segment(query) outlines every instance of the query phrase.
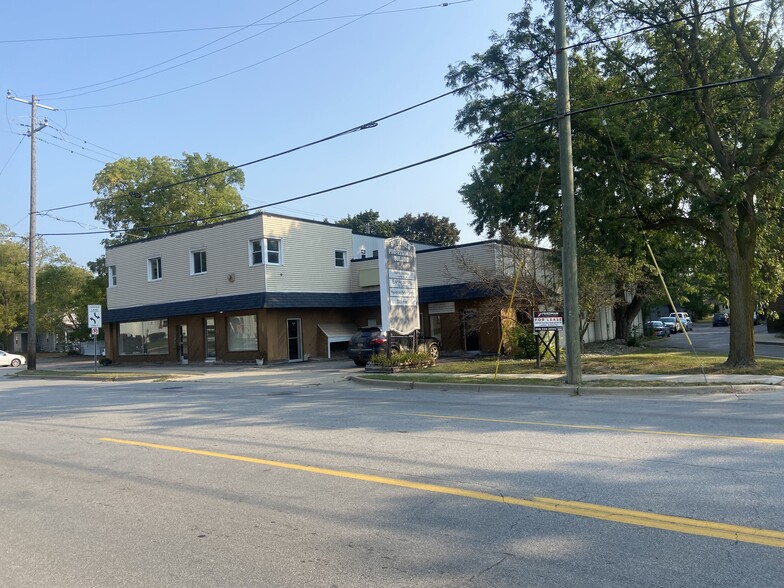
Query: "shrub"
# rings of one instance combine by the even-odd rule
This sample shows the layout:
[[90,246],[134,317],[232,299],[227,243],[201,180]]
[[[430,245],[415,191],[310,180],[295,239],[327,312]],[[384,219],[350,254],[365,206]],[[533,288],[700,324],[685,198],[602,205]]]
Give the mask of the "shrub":
[[537,337],[530,329],[520,325],[516,325],[506,333],[510,346],[510,355],[516,359],[535,359],[537,356]]
[[371,364],[383,367],[397,367],[401,366],[414,367],[427,367],[434,364],[434,360],[428,353],[424,352],[403,351],[401,352],[393,353],[388,357],[384,354],[375,354],[371,360]]
[[631,330],[631,332],[626,342],[628,346],[636,347],[640,347],[642,338],[640,334],[640,330],[638,326],[635,325]]

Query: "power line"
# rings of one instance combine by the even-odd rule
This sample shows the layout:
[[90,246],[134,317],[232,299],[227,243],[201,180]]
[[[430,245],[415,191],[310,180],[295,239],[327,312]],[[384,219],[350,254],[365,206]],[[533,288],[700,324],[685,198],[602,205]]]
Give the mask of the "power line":
[[[144,191],[134,193],[140,195],[174,187],[192,182],[198,181],[246,167],[285,155],[362,130],[366,130],[376,127],[379,122],[389,119],[461,91],[467,88],[492,78],[494,76],[486,76],[469,84],[394,112],[368,122],[314,141],[309,142],[271,155],[266,156],[241,164],[199,176],[183,180],[167,185],[154,187]],[[96,199],[89,201],[47,209],[51,211],[63,210],[92,204]],[[107,199],[126,197],[126,194],[118,194]]]
[[606,37],[597,37],[567,46],[566,49],[574,49],[593,44],[606,42],[627,36],[659,28],[680,22],[686,21],[697,16],[704,16],[736,8],[758,3],[765,0],[748,0],[748,1],[740,3],[704,11],[704,12],[693,13],[679,17],[670,20],[648,25]]
[[22,136],[22,137],[19,142],[13,150],[11,154],[6,162],[0,170],[0,176],[2,176],[2,174],[14,156],[21,144],[24,140],[25,136]]
[[[75,148],[84,151],[90,152],[105,158],[108,157],[103,153],[80,144],[66,139],[61,136],[51,133],[45,133],[47,136],[62,142]],[[59,129],[54,129],[60,132]],[[112,160],[114,158],[108,158]]]
[[61,127],[57,126],[50,122],[50,127],[65,135],[70,137],[75,140],[81,142],[85,144],[91,145],[107,153],[115,156],[119,158],[125,157],[125,155],[112,150],[101,146],[80,137],[78,137],[66,131],[66,129]]
[[[375,12],[395,2],[397,0],[391,0],[372,12],[364,14],[353,20],[336,27],[299,44],[259,61],[243,67],[205,80],[164,92],[143,97],[109,104],[78,107],[67,109],[71,111],[106,108],[134,103],[148,100],[172,94],[203,85],[233,75],[260,65],[287,54],[312,43],[371,15]],[[64,99],[68,97],[63,97],[59,99]]]
[[[249,27],[286,24],[297,24],[354,18],[361,15],[355,14],[343,15],[282,21],[269,23],[244,25],[231,25],[208,27],[177,29],[171,29],[155,31],[144,31],[125,33],[111,33],[90,35],[51,37],[20,39],[0,39],[0,44],[9,44],[85,40],[128,37],[173,34],[233,29],[245,29]],[[450,2],[444,2],[423,6],[375,12],[372,16],[377,16],[398,13],[417,11],[435,8],[442,8],[471,2],[475,0],[458,0]]]
[[[281,205],[354,186],[424,165],[442,159],[449,157],[469,149],[492,143],[505,142],[517,133],[530,128],[546,124],[558,120],[561,115],[554,115],[523,125],[511,131],[499,133],[488,139],[480,140],[445,153],[398,168],[328,188],[254,207],[240,209],[226,213],[204,217],[193,218],[186,221],[126,229],[109,230],[94,232],[60,233],[46,233],[41,236],[72,236],[94,234],[121,233],[162,228],[171,228],[211,220],[215,220]],[[621,105],[707,89],[750,82],[773,77],[771,74],[767,74],[683,89],[639,97],[567,112],[562,116],[572,116],[596,110],[610,108]]]
[[[229,33],[196,48],[166,60],[131,73],[116,77],[105,81],[61,91],[42,95],[43,96],[54,96],[102,85],[127,78],[171,62],[196,52],[260,23],[275,14],[302,0],[295,0],[289,4],[236,31]],[[68,96],[62,96],[57,99],[67,99],[105,90],[157,75],[185,65],[238,45],[266,33],[281,25],[273,25],[261,32],[205,54],[150,74],[94,90]],[[323,1],[296,15],[298,16],[325,4],[327,0]]]
[[[69,152],[74,155],[80,156],[102,164],[110,163],[105,160],[100,160],[85,154],[76,151],[67,147],[63,146],[47,141],[39,136],[38,140],[44,143]],[[52,135],[46,135],[51,136]]]

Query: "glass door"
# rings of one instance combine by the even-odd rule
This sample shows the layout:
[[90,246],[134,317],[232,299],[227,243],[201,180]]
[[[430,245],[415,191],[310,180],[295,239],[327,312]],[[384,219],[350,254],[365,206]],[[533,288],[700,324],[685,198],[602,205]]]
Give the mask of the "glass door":
[[302,357],[301,340],[301,323],[300,319],[288,319],[287,322],[288,349],[289,361],[301,361]]
[[187,325],[181,324],[177,326],[177,336],[178,358],[181,363],[188,363],[188,342]]
[[209,317],[204,319],[205,360],[207,362],[215,362],[217,358],[216,353],[216,340],[215,321],[213,317]]

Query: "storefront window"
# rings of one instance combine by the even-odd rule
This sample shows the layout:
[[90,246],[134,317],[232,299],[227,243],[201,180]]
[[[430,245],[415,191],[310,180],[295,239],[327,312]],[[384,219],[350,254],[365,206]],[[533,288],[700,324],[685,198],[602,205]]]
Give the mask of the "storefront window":
[[168,355],[168,323],[167,319],[124,323],[119,324],[119,352],[120,356],[137,355]]
[[227,320],[228,346],[228,351],[254,351],[258,349],[257,325],[257,315],[229,316]]

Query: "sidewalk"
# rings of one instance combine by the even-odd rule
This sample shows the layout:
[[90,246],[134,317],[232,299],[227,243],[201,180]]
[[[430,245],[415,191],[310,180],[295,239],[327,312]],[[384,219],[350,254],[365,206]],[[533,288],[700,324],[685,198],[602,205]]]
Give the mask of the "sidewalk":
[[[566,384],[564,374],[476,374],[472,373],[441,375],[439,382],[417,382],[406,378],[406,373],[398,373],[391,379],[374,379],[346,359],[319,360],[297,363],[280,362],[259,367],[251,363],[175,364],[126,364],[105,366],[95,365],[92,357],[55,354],[38,354],[38,370],[75,371],[87,379],[92,371],[100,379],[112,379],[115,374],[118,381],[146,381],[157,380],[180,381],[208,381],[212,384],[227,383],[255,383],[285,386],[319,386],[351,381],[365,385],[409,389],[426,389],[479,391],[507,391],[537,393],[576,394],[648,394],[653,395],[676,394],[740,393],[767,391],[784,391],[784,376],[729,374],[662,375],[658,374],[610,375],[582,374],[580,386]],[[784,341],[765,332],[756,342],[783,345]],[[448,380],[470,377],[475,382],[465,383]],[[520,384],[519,380],[531,380],[531,384]],[[514,378],[517,382],[509,383]]]
[[783,333],[769,333],[767,329],[761,330],[755,329],[755,343],[758,345],[784,345],[784,338],[777,336]]

